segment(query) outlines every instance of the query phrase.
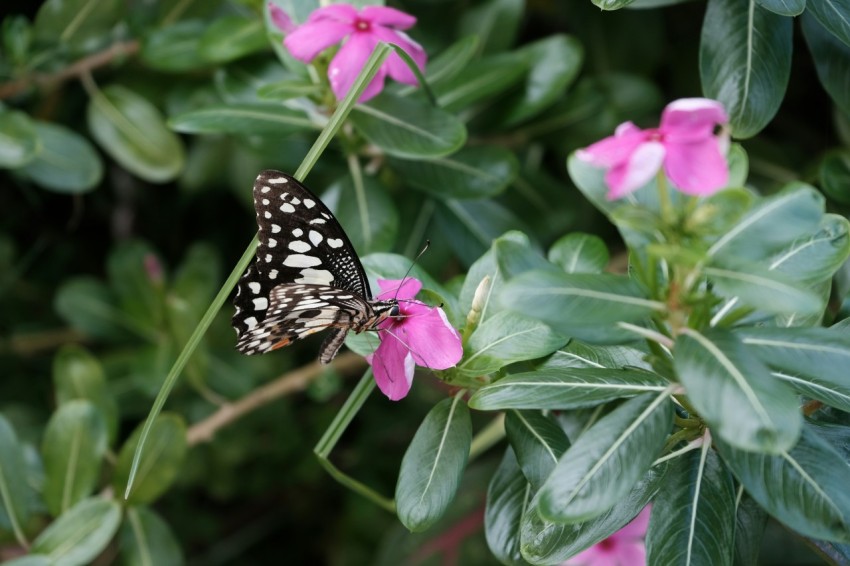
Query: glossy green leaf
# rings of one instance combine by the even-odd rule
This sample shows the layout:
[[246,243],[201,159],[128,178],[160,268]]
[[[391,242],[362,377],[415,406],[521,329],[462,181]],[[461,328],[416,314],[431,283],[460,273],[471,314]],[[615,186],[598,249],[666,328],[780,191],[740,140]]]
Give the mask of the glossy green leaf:
[[518,53],[508,53],[483,58],[472,63],[459,74],[436,85],[434,89],[440,107],[452,112],[463,110],[510,90],[521,82],[529,68],[529,61]]
[[282,106],[277,103],[270,103],[260,95],[261,90],[286,80],[307,80],[288,71],[277,62],[267,58],[256,57],[242,60],[236,64],[218,68],[214,75],[214,80],[216,92],[224,103],[231,105],[242,104],[266,103],[270,106]]
[[785,16],[796,16],[801,14],[805,10],[806,4],[806,0],[755,0],[762,7],[774,13]]
[[648,353],[635,347],[625,346],[599,346],[586,344],[577,340],[571,340],[569,344],[558,350],[543,363],[537,366],[538,369],[549,369],[553,370],[575,368],[602,368],[619,369],[628,367],[652,370],[651,366],[645,359]]
[[493,475],[488,488],[484,521],[485,536],[490,550],[501,563],[511,566],[519,566],[525,564],[520,551],[520,520],[530,498],[530,487],[518,464],[512,448],[508,447],[499,466]]
[[754,136],[768,124],[776,113],[783,99],[790,74],[792,49],[792,19],[770,12],[749,0],[710,0],[703,23],[700,47],[700,73],[704,94],[723,103],[728,114],[734,136],[739,139]]
[[278,105],[251,103],[238,103],[240,104],[212,105],[201,109],[188,111],[170,118],[168,123],[171,128],[183,133],[213,133],[287,135],[296,132],[318,129],[302,112]]
[[830,33],[846,45],[850,46],[850,6],[846,1],[840,0],[809,0],[807,3],[807,12],[814,16],[823,27]]
[[120,21],[124,7],[123,3],[119,0],[46,0],[39,9],[34,22],[34,32],[37,38],[43,41],[51,43],[80,43],[91,38],[106,37],[111,28]]
[[43,497],[48,509],[52,515],[59,516],[91,494],[96,486],[101,473],[102,459],[107,448],[108,438],[106,426],[103,416],[94,404],[85,400],[72,400],[60,406],[48,422],[42,443],[42,456],[44,461],[45,479],[43,490]]
[[34,122],[35,130],[39,138],[40,148],[36,156],[19,170],[43,188],[56,192],[76,194],[92,190],[100,183],[103,173],[103,165],[99,155],[87,139],[72,130],[60,125],[46,122]]
[[392,249],[396,241],[399,225],[399,218],[397,209],[384,186],[375,177],[367,176],[362,177],[362,193],[355,190],[354,182],[350,175],[344,177],[328,189],[338,199],[334,211],[358,253],[362,255],[379,251],[388,251]]
[[457,366],[459,371],[466,374],[481,375],[496,371],[514,362],[539,358],[551,353],[566,342],[566,338],[554,332],[547,326],[535,320],[510,311],[502,311],[488,318],[475,329],[464,346],[464,358]]
[[81,501],[59,517],[40,533],[29,550],[33,553],[47,555],[54,566],[82,566],[90,563],[105,550],[110,541],[117,531],[121,520],[121,508],[118,502],[101,499],[92,498]]
[[274,100],[286,100],[294,98],[310,96],[316,96],[321,94],[321,86],[301,79],[286,79],[279,81],[264,85],[256,89],[256,95],[260,98]]
[[432,106],[426,101],[401,98],[385,93],[372,99],[369,103],[355,106],[350,116],[351,123],[365,138],[391,156],[416,159],[442,156],[452,153],[461,147],[466,139],[466,128],[454,115]]
[[122,312],[133,322],[134,326],[148,333],[155,333],[157,328],[161,326],[164,314],[164,275],[161,261],[148,244],[137,240],[128,240],[120,244],[111,251],[107,260],[107,270],[111,286],[114,291]]
[[93,337],[105,339],[119,339],[127,336],[126,326],[122,324],[122,314],[117,307],[115,297],[108,288],[96,278],[80,277],[69,280],[60,286],[54,300],[54,307],[59,314],[63,318],[74,327]]
[[526,238],[522,240],[506,239],[501,239],[494,241],[493,248],[496,253],[496,258],[499,270],[505,280],[509,281],[520,274],[534,270],[546,270],[558,272],[557,268],[545,258],[536,245]]
[[735,495],[732,476],[708,442],[699,450],[694,450],[677,458],[671,463],[669,475],[664,488],[653,501],[652,513],[646,540],[647,564],[667,564],[732,566],[735,537]]
[[202,20],[183,20],[168,26],[150,29],[141,44],[140,59],[148,67],[159,71],[170,72],[181,72],[204,68],[208,66],[209,62],[200,56],[199,47],[201,36],[206,28],[206,22]]
[[[744,492],[739,495],[737,503],[735,533],[735,564],[739,565],[756,564],[761,550],[763,536],[768,517],[766,513],[751,496]],[[743,487],[738,487],[739,491],[743,491]]]
[[850,155],[845,151],[837,150],[839,151],[833,151],[824,156],[820,166],[819,174],[821,183],[820,186],[824,193],[832,199],[842,204],[850,204]]
[[[850,46],[841,40],[829,30],[827,25],[821,22],[813,15],[813,11],[807,10],[800,18],[802,30],[809,50],[812,56],[820,83],[827,92],[834,103],[842,110],[845,115],[850,115],[850,99],[846,95],[846,78],[850,70]],[[821,2],[820,5],[826,5],[830,2]]]
[[[145,504],[153,501],[169,488],[179,473],[187,450],[186,425],[179,416],[171,414],[162,414],[154,422],[146,441],[130,495],[127,499],[128,504]],[[124,493],[126,487],[133,456],[142,432],[141,424],[121,448],[112,484],[116,493]]]
[[425,531],[443,516],[455,495],[465,468],[472,436],[472,431],[469,412],[463,400],[458,396],[442,401],[433,407],[417,431],[402,461],[395,496],[399,520],[412,532]]
[[4,566],[54,566],[54,563],[49,556],[42,554],[31,554],[7,561],[4,561]]
[[751,496],[776,519],[803,536],[838,542],[850,542],[850,493],[846,488],[850,479],[850,466],[830,445],[807,426],[803,430],[799,442],[789,451],[783,451],[775,455],[760,454],[741,450],[715,439],[721,454],[729,467]]
[[458,27],[458,35],[462,36],[471,35],[477,35],[480,40],[481,51],[485,53],[491,53],[505,50],[512,46],[516,37],[522,17],[522,13],[524,4],[522,0],[484,0],[462,14]]
[[560,99],[577,75],[583,60],[583,45],[575,38],[562,34],[557,34],[529,43],[516,51],[529,58],[530,68],[521,91],[508,98],[502,119],[505,125],[511,126],[527,120],[539,114]]
[[511,280],[505,287],[500,297],[503,304],[526,315],[540,320],[552,327],[555,331],[581,339],[583,325],[614,325],[618,322],[636,322],[666,308],[664,304],[647,298],[639,286],[632,280],[625,276],[609,274],[570,274],[538,270],[525,273]]
[[35,124],[25,112],[5,110],[0,112],[0,168],[16,168],[25,165],[34,159],[41,147],[41,143],[39,139]]
[[223,16],[213,21],[202,34],[198,47],[199,54],[205,59],[211,62],[220,63],[228,62],[269,47],[269,41],[266,35],[263,22],[260,18],[237,16]]
[[601,273],[609,262],[609,252],[603,240],[597,236],[590,234],[577,232],[565,235],[558,239],[550,248],[547,255],[549,261],[558,265],[567,273]]
[[119,534],[120,546],[120,563],[125,566],[147,566],[164,565],[181,566],[184,562],[180,545],[170,526],[157,513],[145,506],[132,506],[127,508],[126,517]]
[[708,255],[714,257],[732,256],[757,260],[765,259],[775,252],[789,245],[798,238],[808,235],[817,230],[824,211],[824,197],[811,186],[796,182],[790,184],[782,191],[775,195],[760,200],[743,218],[712,244],[708,251]]
[[476,146],[463,148],[449,156],[427,160],[408,160],[394,159],[390,160],[392,166],[409,185],[440,198],[454,198],[459,199],[492,197],[504,191],[516,178],[519,166],[515,155],[506,149],[494,146]]
[[536,496],[537,508],[543,518],[556,522],[576,523],[589,520],[604,513],[629,493],[638,481],[645,475],[660,452],[667,438],[673,419],[673,407],[667,391],[660,393],[647,393],[627,401],[602,418],[581,435],[563,455],[558,464]]
[[[470,62],[479,48],[480,42],[476,35],[467,35],[462,37],[428,61],[425,74],[428,82],[432,87],[442,82],[457,76]],[[405,95],[418,87],[411,86],[402,91]]]
[[557,464],[560,458],[570,445],[569,441],[562,428],[549,417],[538,411],[519,411],[514,410],[506,412],[505,427],[507,436],[522,470],[523,474],[532,488],[532,492],[536,492],[543,484]]
[[[656,495],[663,486],[667,463],[654,467],[645,474],[625,496],[621,498],[607,511],[595,518],[588,521],[568,524],[549,522],[533,512],[526,512],[523,516],[521,526],[521,549],[524,558],[532,564],[559,564],[583,550],[605,539],[632,521],[638,514]],[[532,510],[536,502],[532,501],[528,506]]]
[[689,400],[708,424],[714,436],[742,449],[770,453],[776,453],[789,449],[797,440],[802,422],[796,397],[786,385],[771,377],[768,369],[734,334],[720,330],[712,330],[702,333],[688,329],[676,339],[674,365],[679,378],[686,388]]
[[636,369],[580,368],[554,368],[510,375],[480,389],[470,398],[469,406],[478,410],[522,409],[551,409],[564,410],[594,406],[620,398],[631,397],[644,393],[663,391],[667,383],[662,377],[648,371]]
[[12,426],[4,416],[0,413],[0,510],[8,519],[13,531],[17,533],[22,532],[30,514],[29,493],[31,489],[27,482],[25,475],[26,468],[24,462],[23,451]]
[[470,265],[489,249],[493,240],[510,230],[524,229],[524,225],[513,212],[493,200],[463,200],[449,199],[441,202],[436,217],[439,229],[454,251],[464,264]]
[[57,401],[60,406],[77,399],[90,401],[97,408],[104,419],[110,444],[115,438],[118,425],[118,409],[114,398],[108,390],[103,369],[97,359],[82,347],[69,344],[61,348],[57,353],[53,362],[53,381]]
[[850,254],[850,222],[844,217],[833,214],[826,214],[822,218],[819,228],[815,233],[795,240],[790,246],[774,255],[768,262],[768,269],[785,274],[790,278],[804,284],[814,284],[830,279],[847,259]]
[[149,182],[162,183],[175,179],[182,170],[185,160],[183,144],[178,136],[167,128],[163,115],[149,100],[128,88],[118,85],[110,85],[91,98],[87,113],[88,126],[92,134],[103,150],[130,172]]

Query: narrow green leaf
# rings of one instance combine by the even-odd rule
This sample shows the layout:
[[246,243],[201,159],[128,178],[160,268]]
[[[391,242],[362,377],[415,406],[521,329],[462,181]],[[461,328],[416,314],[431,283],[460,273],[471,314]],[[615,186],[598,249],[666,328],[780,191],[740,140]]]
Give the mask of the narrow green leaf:
[[588,407],[621,398],[630,397],[644,393],[663,391],[668,382],[656,374],[640,369],[577,368],[554,368],[510,375],[480,389],[470,398],[469,406],[479,410],[528,409],[552,409],[563,410]]
[[417,159],[431,157],[438,157],[452,153],[461,147],[466,139],[466,130],[463,124],[454,116],[423,101],[402,98],[384,93],[364,104],[356,105],[350,117],[351,122],[364,137],[390,155],[397,157]]
[[519,411],[513,410],[507,412],[505,422],[506,435],[524,474],[534,493],[541,487],[557,464],[562,455],[570,446],[569,440],[561,427],[550,418],[539,411]]
[[846,45],[850,46],[850,4],[843,0],[809,0],[807,3],[808,12],[817,19],[820,24],[830,33]]
[[485,0],[464,12],[458,24],[458,35],[462,36],[471,35],[476,35],[480,38],[481,51],[485,53],[491,53],[505,50],[512,46],[517,35],[522,18],[524,4],[523,0]]
[[48,422],[42,444],[42,455],[44,463],[45,479],[43,490],[43,497],[48,509],[52,515],[59,516],[92,493],[100,476],[103,456],[107,447],[108,437],[104,419],[97,408],[91,402],[84,400],[74,400],[61,405]]
[[181,139],[167,128],[161,112],[148,100],[134,91],[119,85],[110,85],[91,98],[87,113],[88,126],[101,148],[130,172],[149,182],[162,183],[175,179],[182,170],[185,162],[185,153]]
[[762,7],[774,13],[784,16],[796,16],[801,14],[805,10],[806,4],[806,0],[755,0]]
[[820,183],[820,187],[827,196],[836,201],[845,205],[850,204],[850,154],[844,150],[835,150],[826,154],[822,159],[819,170]]
[[46,0],[39,9],[34,22],[34,32],[37,38],[50,44],[59,43],[82,43],[88,39],[105,36],[114,25],[118,23],[124,10],[124,4],[119,0]]
[[566,338],[554,332],[546,325],[511,311],[501,311],[478,325],[466,343],[464,349],[464,358],[457,367],[460,372],[467,374],[480,375],[490,373],[517,361],[539,358],[551,353],[566,342]]
[[816,71],[821,84],[834,102],[842,111],[846,115],[850,115],[850,99],[846,95],[846,78],[850,72],[850,45],[840,39],[830,31],[828,26],[815,17],[813,10],[807,10],[800,18],[803,34],[815,65]]
[[154,28],[148,31],[142,42],[140,53],[140,59],[148,67],[159,71],[179,73],[203,68],[209,65],[208,61],[201,57],[198,48],[203,33],[206,28],[207,22],[199,19],[179,21],[169,26]]
[[216,63],[222,63],[232,61],[269,47],[269,42],[264,29],[264,22],[257,17],[234,16],[218,17],[203,33],[198,46],[199,54],[208,61]]
[[109,444],[115,439],[118,425],[118,409],[114,398],[107,389],[105,376],[102,368],[98,360],[82,347],[69,344],[61,348],[57,353],[53,363],[53,380],[57,401],[60,406],[77,399],[90,401],[100,412],[106,424]]
[[727,297],[737,297],[744,305],[766,312],[776,314],[793,314],[808,315],[820,312],[824,306],[823,301],[812,291],[777,271],[772,271],[758,264],[726,259],[704,268],[703,272],[715,285],[720,294]]
[[30,550],[32,553],[47,555],[54,566],[82,566],[90,563],[105,550],[110,541],[117,531],[121,520],[121,508],[118,502],[92,498],[81,501],[50,524],[35,540]]
[[83,136],[61,125],[45,122],[35,122],[34,126],[40,142],[40,149],[35,157],[19,170],[43,188],[56,192],[75,194],[91,191],[100,183],[103,173],[102,161],[91,143]]
[[678,376],[686,388],[689,400],[709,425],[714,436],[742,449],[770,453],[777,453],[789,449],[797,440],[802,423],[797,398],[787,386],[771,377],[767,368],[735,335],[722,330],[712,330],[701,333],[687,328],[676,340],[674,364]]
[[[474,56],[479,47],[479,38],[475,35],[465,35],[428,61],[426,68],[426,78],[432,87],[456,76],[464,69]],[[416,87],[410,86],[400,92],[405,95],[414,91]]]
[[518,464],[512,448],[508,447],[499,466],[493,476],[488,487],[484,520],[485,536],[491,552],[503,565],[518,566],[525,564],[520,551],[520,520],[530,498],[530,487]]
[[181,133],[213,133],[285,135],[300,131],[312,130],[318,128],[303,113],[280,105],[251,103],[212,105],[201,109],[189,111],[170,118],[167,125]]
[[508,281],[525,272],[535,270],[543,270],[558,271],[554,265],[545,259],[538,247],[529,240],[500,239],[494,242],[493,249],[495,250],[498,267],[504,279]]
[[493,200],[463,200],[449,199],[441,202],[437,209],[436,217],[439,229],[460,259],[466,265],[470,265],[485,253],[496,238],[511,230],[521,230],[530,232],[513,212]]
[[439,198],[482,198],[494,196],[504,191],[517,176],[519,165],[513,153],[503,148],[492,146],[476,146],[463,148],[449,156],[428,160],[390,159],[391,166],[412,186]]
[[29,497],[31,489],[26,480],[24,458],[22,448],[10,423],[0,413],[0,512],[4,512],[15,535],[19,540],[23,540],[23,529],[28,519],[30,512]]
[[769,260],[768,269],[782,273],[803,284],[815,284],[830,279],[844,263],[850,255],[850,222],[844,217],[834,214],[825,214],[822,219],[818,230],[813,234],[799,238],[786,248],[776,254]]
[[178,541],[170,526],[157,514],[146,506],[132,506],[127,508],[127,515],[119,534],[121,563],[126,566],[149,566],[164,565],[179,566],[184,563],[182,552]]
[[535,498],[540,515],[550,521],[572,523],[586,521],[602,514],[627,495],[649,469],[666,441],[673,420],[673,408],[668,391],[660,393],[648,393],[627,401],[601,419],[579,437],[563,455],[558,464]]
[[[145,441],[147,448],[142,454],[132,488],[127,499],[128,504],[143,504],[152,502],[170,487],[180,471],[187,448],[185,424],[180,416],[163,413],[156,419]],[[123,493],[127,484],[134,452],[139,442],[143,428],[139,426],[121,448],[113,481],[113,487],[117,493]]]
[[395,495],[399,519],[412,533],[426,530],[443,516],[455,495],[467,461],[472,435],[469,411],[460,396],[442,401],[431,409],[414,437],[403,458]]
[[590,234],[576,232],[564,236],[558,239],[550,248],[547,256],[550,261],[558,265],[567,273],[601,273],[609,262],[609,252],[603,240],[597,236]]
[[40,149],[41,145],[35,124],[25,112],[4,110],[0,112],[0,168],[16,168],[25,165],[34,159]]
[[677,458],[672,463],[667,482],[654,501],[646,542],[647,564],[667,564],[732,566],[735,534],[735,496],[732,477],[710,444],[706,443],[700,451],[694,450]]
[[332,185],[322,197],[331,196],[331,202],[325,201],[329,206],[336,200],[336,206],[332,207],[338,219],[346,231],[353,245],[360,255],[391,250],[395,244],[399,226],[399,215],[395,204],[387,193],[387,189],[376,178],[369,176],[362,177],[362,192],[356,189],[352,177],[348,175]]
[[576,340],[571,340],[569,344],[557,351],[543,363],[537,366],[538,369],[550,369],[554,370],[572,368],[600,368],[621,369],[629,366],[641,369],[652,370],[652,366],[645,359],[648,352],[629,346],[598,346],[586,344]]
[[486,101],[511,89],[521,82],[529,67],[528,59],[517,53],[513,52],[488,57],[478,60],[466,67],[463,72],[435,86],[438,104],[442,108],[452,112],[457,112]]
[[256,94],[260,99],[280,100],[284,100],[321,94],[321,86],[301,79],[286,79],[263,85],[256,89]]
[[838,542],[850,542],[850,493],[846,488],[850,479],[850,465],[824,440],[817,435],[810,426],[805,426],[799,441],[790,451],[783,451],[775,455],[762,454],[741,450],[715,439],[721,454],[729,467],[751,496],[773,517],[804,536]]
[[754,136],[766,126],[776,113],[783,98],[790,74],[792,49],[792,20],[764,9],[751,0],[709,0],[702,30],[700,49],[700,76],[705,95],[723,103],[727,111],[734,136],[739,139]]
[[8,561],[4,561],[4,566],[55,566],[55,563],[51,560],[49,556],[41,554],[34,554],[30,553],[30,554]]

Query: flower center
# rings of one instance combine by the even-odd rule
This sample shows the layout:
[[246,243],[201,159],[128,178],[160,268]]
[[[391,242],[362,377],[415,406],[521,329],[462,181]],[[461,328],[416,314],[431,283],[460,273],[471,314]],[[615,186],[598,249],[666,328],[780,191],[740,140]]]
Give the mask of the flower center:
[[616,547],[616,543],[612,536],[597,543],[597,547],[601,550],[606,551],[611,551]]
[[354,26],[356,30],[364,32],[369,31],[371,26],[369,22],[358,18],[355,22]]

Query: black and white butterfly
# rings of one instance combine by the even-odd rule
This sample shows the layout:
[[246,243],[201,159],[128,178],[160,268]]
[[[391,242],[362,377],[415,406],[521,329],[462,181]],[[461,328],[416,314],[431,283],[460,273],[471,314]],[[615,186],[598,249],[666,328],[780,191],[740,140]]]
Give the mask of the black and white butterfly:
[[232,323],[237,333],[236,349],[245,354],[259,354],[289,345],[293,341],[326,329],[332,330],[321,347],[319,358],[322,363],[329,363],[336,355],[350,329],[356,333],[375,328],[379,323],[399,313],[397,300],[373,301],[363,266],[345,232],[326,206],[301,183],[289,175],[273,170],[265,170],[258,175],[253,188],[253,196],[257,219],[259,242],[255,258],[237,285]]

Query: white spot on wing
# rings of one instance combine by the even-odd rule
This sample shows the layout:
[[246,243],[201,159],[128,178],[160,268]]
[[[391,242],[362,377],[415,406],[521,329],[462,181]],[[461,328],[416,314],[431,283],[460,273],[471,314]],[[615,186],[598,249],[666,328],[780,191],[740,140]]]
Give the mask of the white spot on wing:
[[270,280],[271,279],[276,279],[277,276],[279,272],[275,269],[274,269],[270,271],[268,276]]
[[312,247],[306,242],[298,240],[294,240],[288,244],[288,248],[293,251],[300,253],[308,252]]
[[270,178],[266,181],[271,184],[276,184],[287,183],[288,179],[281,177],[277,177],[279,178]]
[[273,233],[277,233],[281,231],[281,227],[280,226],[276,224],[272,224],[271,227],[272,234]]
[[330,285],[333,281],[334,277],[332,273],[326,270],[320,270],[308,268],[306,269],[302,269],[300,273],[301,277],[294,280],[295,283],[319,285]]
[[268,300],[264,297],[260,297],[262,298],[257,298],[253,299],[254,307],[255,310],[266,310],[268,307]]
[[315,201],[314,201],[311,199],[306,199],[303,201],[305,206],[309,209],[313,208],[315,205]]
[[265,194],[271,191],[271,188],[266,186],[265,186],[261,188],[261,193]]
[[335,248],[339,248],[343,246],[343,241],[340,239],[328,239],[327,242],[330,247]]
[[256,282],[249,282],[248,286],[252,293],[257,294],[261,291],[261,287],[260,283]]
[[262,199],[262,204],[265,205],[269,205],[270,201],[267,199]]
[[272,248],[277,246],[277,242],[275,239],[271,238],[268,241],[268,247]]
[[249,317],[244,320],[244,322],[247,326],[248,330],[251,330],[257,326],[258,322],[258,320],[254,317]]
[[289,267],[303,268],[321,265],[322,262],[320,258],[301,254],[291,254],[284,259],[283,264]]
[[316,218],[312,220],[311,219],[310,224],[324,224],[326,223],[325,219],[320,218]]
[[296,197],[293,197],[290,201],[293,205],[297,205],[301,203],[301,200]]
[[318,246],[322,241],[323,239],[322,235],[318,232],[313,230],[310,230],[308,235],[310,240],[313,244],[314,246]]
[[264,217],[268,219],[269,218],[271,218],[271,213],[269,211],[265,211],[264,213]]
[[303,234],[303,230],[299,228],[296,228],[292,230],[292,235],[296,237],[301,237]]
[[287,202],[280,206],[280,210],[285,213],[291,213],[295,211],[295,209],[293,205]]

